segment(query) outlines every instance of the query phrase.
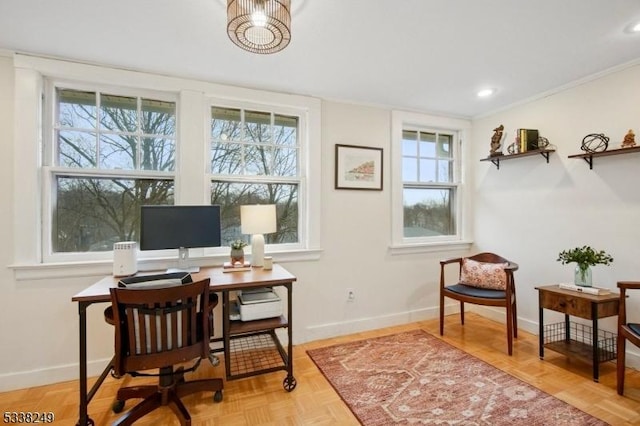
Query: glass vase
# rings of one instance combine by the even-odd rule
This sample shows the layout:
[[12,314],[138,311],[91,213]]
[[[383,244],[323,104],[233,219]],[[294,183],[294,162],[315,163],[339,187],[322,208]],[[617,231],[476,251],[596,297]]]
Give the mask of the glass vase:
[[574,276],[574,284],[579,286],[588,287],[592,287],[592,273],[591,269],[588,265],[584,266],[577,265],[575,269]]

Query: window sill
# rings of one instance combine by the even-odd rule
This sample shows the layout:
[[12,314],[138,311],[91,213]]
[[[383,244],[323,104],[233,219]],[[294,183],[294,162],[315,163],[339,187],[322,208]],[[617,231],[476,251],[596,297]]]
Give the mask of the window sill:
[[[13,264],[8,267],[14,271],[16,281],[74,278],[79,277],[94,277],[111,275],[113,271],[113,262],[109,260],[100,260],[97,261],[30,264]],[[273,257],[275,262],[284,263],[288,262],[313,261],[320,259],[323,249],[306,249],[266,253]],[[157,271],[166,269],[174,266],[174,259],[163,258],[159,259],[138,259],[138,271]],[[228,256],[193,257],[190,259],[193,265],[203,267],[220,266],[228,260]]]
[[467,251],[471,248],[473,241],[445,241],[441,242],[419,243],[408,243],[389,246],[391,255],[403,255],[421,253],[431,253],[451,251]]

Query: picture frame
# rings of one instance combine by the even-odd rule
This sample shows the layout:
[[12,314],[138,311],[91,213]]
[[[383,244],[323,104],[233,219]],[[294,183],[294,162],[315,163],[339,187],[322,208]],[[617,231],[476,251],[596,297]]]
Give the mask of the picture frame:
[[335,144],[335,189],[372,190],[381,191],[383,188],[383,149],[379,148],[350,145]]

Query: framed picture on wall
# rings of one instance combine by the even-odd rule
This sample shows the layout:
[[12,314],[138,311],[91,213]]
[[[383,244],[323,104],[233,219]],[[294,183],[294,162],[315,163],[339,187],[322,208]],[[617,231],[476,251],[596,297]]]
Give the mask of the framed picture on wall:
[[383,176],[383,148],[378,148],[336,144],[335,149],[335,189],[342,189],[371,190],[382,190],[383,186],[382,182]]

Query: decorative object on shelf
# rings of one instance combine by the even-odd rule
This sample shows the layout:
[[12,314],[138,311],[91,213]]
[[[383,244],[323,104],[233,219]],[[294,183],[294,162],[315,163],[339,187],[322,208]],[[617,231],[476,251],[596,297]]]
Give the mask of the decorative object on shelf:
[[291,0],[227,0],[227,33],[232,42],[241,48],[252,53],[267,54],[278,52],[288,46],[291,39]]
[[538,150],[538,142],[539,134],[538,130],[534,129],[518,129],[517,133],[520,146],[519,152],[521,153],[532,150]]
[[520,141],[518,132],[516,130],[514,141],[510,144],[507,147],[507,152],[509,155],[518,154],[520,153]]
[[251,265],[254,267],[263,267],[264,259],[265,242],[263,234],[273,233],[277,231],[276,214],[276,208],[275,204],[258,204],[254,205],[245,205],[241,206],[240,214],[241,218],[241,233],[252,235],[251,240]]
[[244,260],[244,248],[248,244],[239,238],[231,243],[230,264],[233,265],[239,264],[244,265],[245,261]]
[[581,150],[589,153],[602,152],[606,151],[608,147],[608,143],[610,138],[601,133],[599,134],[588,134],[583,138],[581,146]]
[[589,165],[589,169],[593,169],[593,159],[596,157],[600,157],[627,154],[640,153],[640,146],[635,146],[633,147],[623,148],[608,150],[600,152],[590,152],[578,154],[570,155],[569,154],[568,158],[580,158],[584,160]]
[[635,135],[632,129],[629,129],[629,130],[625,136],[621,146],[623,148],[628,148],[636,146],[635,139]]
[[568,250],[564,250],[559,253],[557,261],[559,261],[563,264],[573,263],[577,263],[574,273],[574,284],[581,286],[592,287],[592,276],[590,267],[599,264],[608,265],[613,262],[613,258],[603,250],[595,251],[592,247],[584,245],[586,246],[578,247]]
[[501,123],[501,125],[494,129],[494,133],[491,139],[490,150],[490,156],[496,156],[503,155],[502,151],[498,151],[501,146],[501,144],[503,137],[503,133],[504,127]]
[[550,144],[549,140],[545,137],[539,136],[538,138],[537,145],[538,149],[546,149]]

